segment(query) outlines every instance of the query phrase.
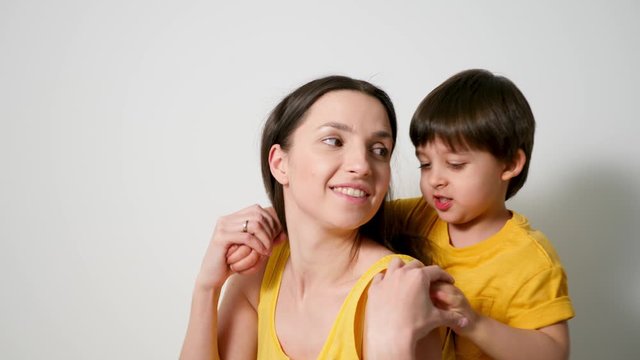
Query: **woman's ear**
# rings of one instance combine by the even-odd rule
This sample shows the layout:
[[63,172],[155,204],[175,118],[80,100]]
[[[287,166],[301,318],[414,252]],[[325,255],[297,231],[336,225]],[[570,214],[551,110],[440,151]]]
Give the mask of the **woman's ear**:
[[503,181],[508,181],[513,178],[520,174],[527,160],[525,153],[522,149],[518,149],[518,150],[511,162],[507,163],[501,177]]
[[288,184],[287,167],[287,153],[281,148],[280,144],[273,144],[269,152],[269,160],[270,170],[273,177],[283,186]]

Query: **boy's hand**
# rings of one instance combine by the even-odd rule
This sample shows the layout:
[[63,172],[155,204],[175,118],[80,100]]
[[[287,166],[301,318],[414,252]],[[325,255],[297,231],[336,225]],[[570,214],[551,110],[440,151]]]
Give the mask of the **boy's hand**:
[[463,327],[451,326],[452,329],[458,334],[463,336],[471,332],[473,329],[480,316],[475,312],[461,290],[456,287],[452,284],[445,282],[438,282],[433,284],[430,290],[430,296],[435,306],[441,309],[458,313],[468,320],[468,324]]

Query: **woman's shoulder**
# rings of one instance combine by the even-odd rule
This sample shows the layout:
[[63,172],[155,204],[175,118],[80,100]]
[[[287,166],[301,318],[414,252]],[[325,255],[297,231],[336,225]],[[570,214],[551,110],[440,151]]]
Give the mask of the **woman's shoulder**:
[[384,246],[372,240],[368,239],[364,239],[360,247],[359,252],[359,258],[362,258],[363,261],[375,261],[385,256],[393,254],[391,250]]
[[278,264],[282,265],[282,261],[286,261],[289,255],[289,249],[287,241],[274,245],[270,256],[261,256],[259,262],[250,272],[241,274],[235,274],[230,277],[225,285],[226,289],[232,292],[233,296],[242,296],[250,303],[253,308],[257,311],[259,299],[264,277],[266,272],[272,273],[277,270]]
[[387,262],[396,257],[406,262],[413,260],[415,259],[410,256],[395,253],[384,246],[372,241],[364,241],[360,249],[358,256],[358,264],[363,273],[376,264],[382,262]]
[[223,291],[223,296],[228,297],[235,298],[235,300],[241,300],[243,297],[257,312],[260,290],[262,281],[268,261],[268,257],[263,257],[255,268],[248,273],[242,274],[235,274],[231,275],[225,284]]

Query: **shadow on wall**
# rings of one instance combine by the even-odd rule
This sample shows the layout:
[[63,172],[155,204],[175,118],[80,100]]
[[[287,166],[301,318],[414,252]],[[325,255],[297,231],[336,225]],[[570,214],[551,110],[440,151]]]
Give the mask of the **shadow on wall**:
[[570,321],[572,344],[572,359],[640,359],[640,347],[637,342],[640,331],[640,244],[638,233],[640,224],[640,188],[625,169],[599,168],[594,166],[577,171],[569,176],[568,180],[555,183],[550,178],[547,190],[540,194],[543,198],[514,199],[515,209],[527,215],[534,227],[543,231],[555,246],[568,273],[570,294],[576,311],[576,317]]

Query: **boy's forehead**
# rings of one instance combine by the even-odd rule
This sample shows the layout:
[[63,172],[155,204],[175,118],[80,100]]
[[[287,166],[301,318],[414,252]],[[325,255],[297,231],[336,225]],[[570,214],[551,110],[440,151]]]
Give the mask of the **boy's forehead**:
[[469,148],[466,144],[452,143],[445,140],[439,137],[437,137],[432,140],[426,142],[416,147],[415,151],[416,155],[427,154],[425,153],[434,152],[446,154],[463,154],[472,152],[473,150]]

